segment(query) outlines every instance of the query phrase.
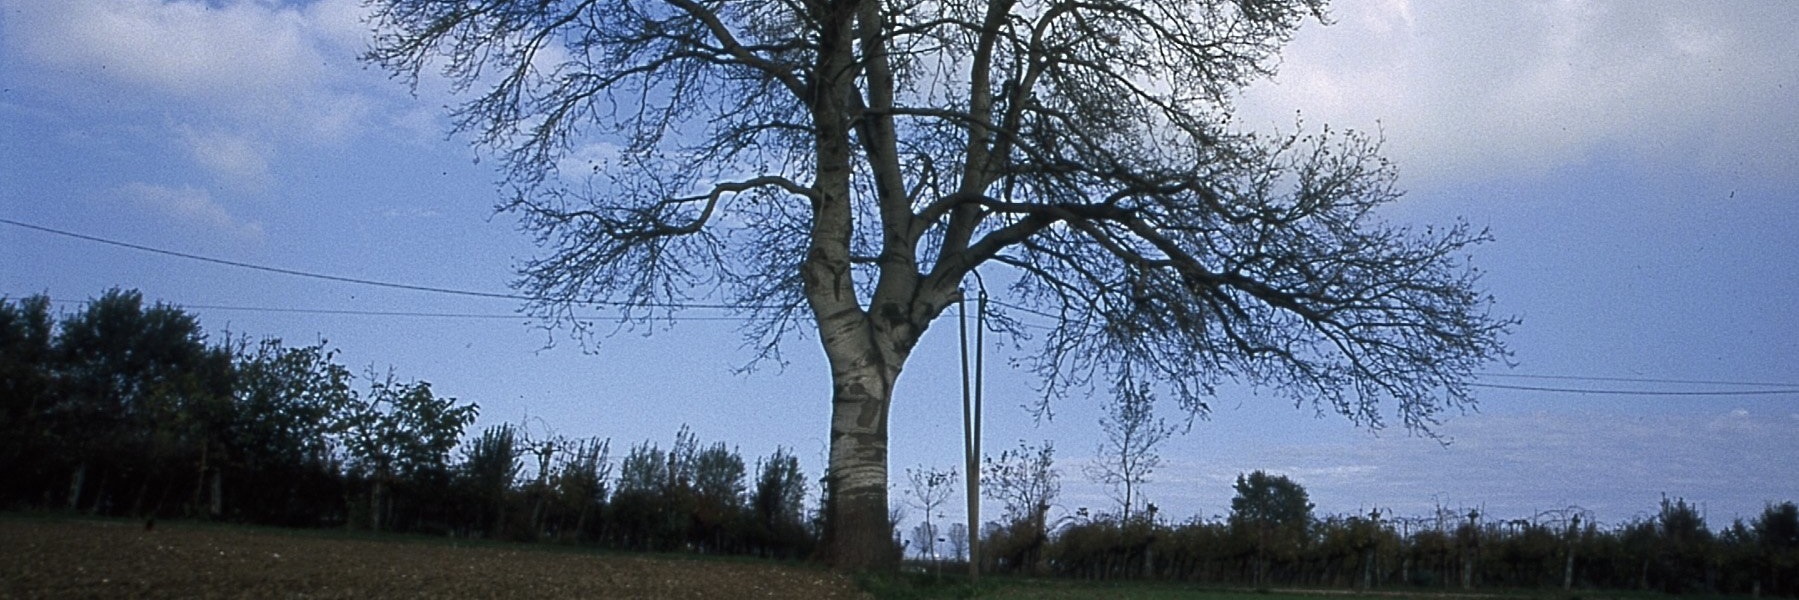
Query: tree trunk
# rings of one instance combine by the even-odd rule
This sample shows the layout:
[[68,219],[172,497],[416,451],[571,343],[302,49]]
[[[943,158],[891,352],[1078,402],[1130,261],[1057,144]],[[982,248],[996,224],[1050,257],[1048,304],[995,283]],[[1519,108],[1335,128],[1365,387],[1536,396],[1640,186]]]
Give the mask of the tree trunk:
[[379,532],[383,530],[384,513],[387,491],[385,482],[378,476],[372,484],[370,508],[370,527],[372,531]]
[[891,385],[878,367],[865,366],[860,368],[834,370],[834,384],[828,480],[830,499],[827,541],[830,560],[835,567],[848,570],[865,570],[883,568],[897,561],[892,544],[892,525],[889,521],[887,476],[888,472],[888,414],[891,398]]
[[1574,560],[1575,562],[1574,548],[1571,543],[1565,559],[1562,587],[1564,592],[1571,591],[1573,578]]
[[77,468],[72,475],[69,493],[68,509],[76,512],[79,508],[79,503],[83,490],[88,469],[88,465],[84,460]]
[[211,494],[209,510],[210,516],[214,518],[222,518],[223,510],[222,481],[222,470],[218,469],[214,469],[211,473]]

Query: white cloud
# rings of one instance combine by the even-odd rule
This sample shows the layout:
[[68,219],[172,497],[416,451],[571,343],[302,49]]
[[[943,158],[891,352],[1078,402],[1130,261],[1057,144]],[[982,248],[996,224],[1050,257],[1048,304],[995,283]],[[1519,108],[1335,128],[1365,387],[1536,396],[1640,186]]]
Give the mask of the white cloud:
[[140,207],[163,215],[178,222],[207,229],[214,233],[245,241],[260,241],[265,233],[260,222],[241,220],[233,216],[204,189],[190,186],[172,187],[139,182],[133,182],[122,187],[121,194]]
[[1285,53],[1275,81],[1258,83],[1245,97],[1243,118],[1247,127],[1288,126],[1294,110],[1303,110],[1308,122],[1384,130],[1390,152],[1412,180],[1503,176],[1614,155],[1626,155],[1766,177],[1788,177],[1799,168],[1799,104],[1789,101],[1799,86],[1799,38],[1790,33],[1799,20],[1799,7],[1789,2],[1684,3],[1662,2],[1605,2],[1413,3],[1402,0],[1382,0],[1334,4],[1335,25],[1306,27]]
[[99,72],[102,76],[121,79],[185,99],[239,101],[249,98],[267,101],[310,91],[324,75],[321,47],[305,32],[306,18],[299,10],[252,2],[240,2],[212,5],[205,2],[145,0],[94,0],[82,2],[11,2],[18,47],[25,53],[47,64]]
[[182,128],[181,140],[197,163],[206,168],[223,182],[238,189],[249,191],[263,190],[268,184],[270,177],[269,155],[272,151],[267,144],[240,134],[226,131],[201,132],[190,128]]
[[146,113],[158,113],[197,164],[236,185],[260,186],[266,180],[271,152],[285,144],[344,144],[375,122],[384,98],[404,99],[404,90],[390,84],[379,74],[361,68],[357,57],[368,35],[361,18],[365,11],[358,0],[320,0],[296,3],[265,0],[86,0],[79,2],[0,1],[8,16],[3,44],[6,52],[42,69],[31,70],[40,89],[55,90],[84,106],[140,118]]

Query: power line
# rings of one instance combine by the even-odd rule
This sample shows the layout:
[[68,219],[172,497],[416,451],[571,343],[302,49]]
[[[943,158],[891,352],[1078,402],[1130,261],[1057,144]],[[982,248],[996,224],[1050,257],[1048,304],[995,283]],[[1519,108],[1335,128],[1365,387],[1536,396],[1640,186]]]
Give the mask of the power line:
[[534,300],[527,296],[396,283],[288,269],[204,256],[109,239],[25,223],[0,217],[2,223],[46,233],[108,245],[181,258],[253,270],[338,282],[406,290],[475,297],[520,300]]
[[[227,311],[354,316],[436,318],[530,320],[532,316],[520,314],[436,312],[414,311],[395,311],[305,308],[195,304],[171,302],[169,304],[186,309],[214,310]],[[737,317],[683,316],[674,318],[683,321],[742,321]],[[73,300],[51,298],[52,303],[67,305],[80,305],[89,302]],[[612,315],[590,315],[586,318],[599,319],[612,318]]]
[[1732,396],[1755,395],[1799,395],[1799,389],[1722,391],[1663,391],[1565,388],[1538,386],[1526,386],[1470,382],[1465,385],[1473,387],[1513,390],[1596,395],[1670,396]]
[[[1799,385],[1758,382],[1558,375],[1481,373],[1477,377],[1504,377],[1530,379],[1585,381],[1773,387],[1782,387],[1787,389],[1724,391],[1692,391],[1630,390],[1528,386],[1471,382],[1466,385],[1482,388],[1594,395],[1676,396],[1799,395]],[[185,309],[301,314],[417,318],[482,319],[529,319],[526,315],[514,314],[360,310],[170,303]],[[684,316],[674,318],[681,321],[741,321],[738,317]],[[53,298],[50,302],[67,305],[80,305],[88,302]],[[592,315],[591,318],[605,318],[605,315]]]
[[[555,301],[544,297],[399,283],[270,266],[181,252],[41,226],[0,217],[1,223],[49,234],[140,251],[232,267],[313,279],[393,289],[470,297],[524,301]],[[1731,391],[1655,391],[1551,387],[1470,382],[1468,386],[1494,389],[1600,395],[1678,396],[1786,395],[1799,394],[1799,384],[1734,381],[1485,373],[1480,377],[1519,378],[1524,379],[1760,387],[1776,387],[1785,389]],[[229,306],[221,305],[186,305],[191,308],[210,310],[385,317],[496,319],[517,319],[523,316],[515,314],[457,313]],[[725,304],[715,303],[584,301],[573,304],[619,307],[634,306],[648,308],[745,310],[787,308],[778,305]],[[991,301],[994,305],[1046,318],[1059,319],[1058,315],[1007,302]],[[680,320],[733,321],[736,317],[703,317],[681,316]],[[64,300],[55,300],[60,303],[72,303]]]
[[1498,373],[1482,373],[1482,377],[1510,378],[1548,380],[1625,382],[1636,383],[1657,383],[1699,385],[1799,388],[1799,383],[1750,382],[1744,381],[1702,380],[1623,377],[1603,377]]
[[[45,233],[107,245],[208,263],[272,273],[337,282],[421,292],[484,298],[526,301],[557,301],[551,298],[390,282],[263,265],[200,255],[111,239],[32,224],[0,217],[1,223]],[[572,303],[594,306],[695,309],[746,310],[788,308],[782,305],[733,304],[716,303],[584,301]],[[1058,315],[1006,302],[990,301],[995,305],[1025,313],[1058,320]],[[336,312],[307,309],[283,309],[292,312],[314,312],[320,314],[357,314],[353,312]],[[447,314],[424,313],[418,314],[396,313],[388,316],[452,316]],[[224,307],[223,310],[263,310],[257,309]]]
[[[300,277],[369,286],[412,291],[471,297],[525,301],[557,301],[545,297],[407,284],[336,275],[249,263],[194,254],[115,240],[0,218],[0,223],[65,237],[163,255],[227,266]],[[596,306],[660,308],[747,309],[774,309],[783,307],[775,306],[693,303],[624,302],[590,300],[572,303]]]

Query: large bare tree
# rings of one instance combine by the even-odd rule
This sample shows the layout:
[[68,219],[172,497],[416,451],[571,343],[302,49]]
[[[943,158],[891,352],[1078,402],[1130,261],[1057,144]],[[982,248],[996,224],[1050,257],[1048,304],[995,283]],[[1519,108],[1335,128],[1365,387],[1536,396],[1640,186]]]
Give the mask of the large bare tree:
[[1072,387],[1131,373],[1154,380],[1187,409],[1202,412],[1215,383],[1250,382],[1376,427],[1389,405],[1406,426],[1427,426],[1440,412],[1472,401],[1466,381],[1472,371],[1506,352],[1499,338],[1511,322],[1492,316],[1464,252],[1486,236],[1464,225],[1418,230],[1383,223],[1371,211],[1397,198],[1394,171],[1365,136],[1329,132],[1262,137],[1234,130],[1231,97],[1243,85],[1270,72],[1277,49],[1306,18],[1324,19],[1321,0],[372,0],[378,39],[368,58],[406,80],[440,69],[467,96],[453,111],[459,128],[503,159],[505,201],[546,250],[517,281],[540,317],[584,330],[573,309],[594,303],[622,305],[627,320],[665,318],[682,306],[719,303],[743,311],[750,342],[772,357],[786,332],[816,329],[832,372],[827,549],[835,565],[859,569],[891,559],[887,503],[888,418],[895,382],[925,329],[958,298],[965,275],[980,266],[1005,267],[1013,319],[1053,319],[1036,360],[1049,399]]

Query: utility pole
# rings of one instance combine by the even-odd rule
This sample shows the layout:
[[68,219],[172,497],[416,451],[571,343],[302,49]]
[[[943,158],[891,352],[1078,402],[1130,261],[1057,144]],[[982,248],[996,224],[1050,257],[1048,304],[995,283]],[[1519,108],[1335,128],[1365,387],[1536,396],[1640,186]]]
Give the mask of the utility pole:
[[969,560],[968,571],[971,582],[978,581],[980,558],[980,475],[982,403],[982,383],[985,318],[988,296],[978,271],[973,271],[979,288],[973,361],[973,374],[971,383],[968,323],[965,298],[958,300],[960,317],[964,442],[966,473],[967,528]]

